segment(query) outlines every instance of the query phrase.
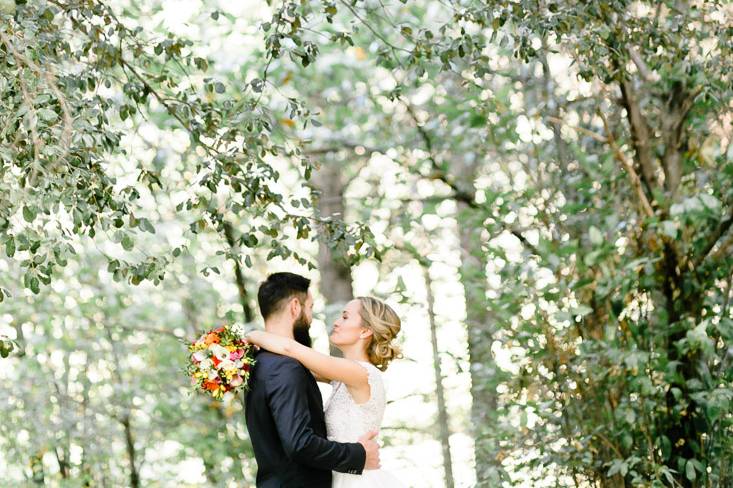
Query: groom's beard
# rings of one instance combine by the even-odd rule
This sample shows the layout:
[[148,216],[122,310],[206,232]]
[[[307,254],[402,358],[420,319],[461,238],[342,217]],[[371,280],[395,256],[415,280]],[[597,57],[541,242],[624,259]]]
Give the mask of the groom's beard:
[[294,340],[303,345],[307,347],[312,347],[312,342],[311,338],[309,334],[310,323],[304,313],[294,322],[293,330]]

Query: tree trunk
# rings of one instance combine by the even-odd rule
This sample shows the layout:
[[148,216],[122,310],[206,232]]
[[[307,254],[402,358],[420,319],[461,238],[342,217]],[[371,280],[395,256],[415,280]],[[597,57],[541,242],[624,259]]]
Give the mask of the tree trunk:
[[[136,462],[136,451],[132,426],[131,421],[130,405],[122,405],[124,412],[121,416],[117,418],[123,427],[127,454],[130,467],[130,484],[131,488],[139,488],[140,484],[138,469]],[[108,326],[105,330],[112,349],[112,356],[114,367],[113,373],[117,380],[120,388],[125,391],[127,385],[122,373],[122,369],[118,347],[118,342],[114,340]]]
[[57,461],[59,469],[59,473],[62,479],[68,479],[70,476],[70,471],[69,454],[68,450],[64,447],[55,447],[54,451]]
[[[239,259],[233,259],[234,263],[235,279],[237,286],[245,322],[250,323],[254,321],[254,312],[250,306],[249,299],[246,287],[246,282]],[[231,250],[232,255],[236,256],[239,252],[239,247],[236,241],[232,224],[225,221],[223,224],[227,242]]]
[[[344,305],[353,298],[352,276],[350,267],[342,257],[334,254],[323,237],[319,237],[318,265],[321,278],[320,283],[320,290],[326,301],[325,325],[328,331]],[[343,218],[345,208],[344,197],[345,185],[340,167],[336,164],[325,163],[313,176],[311,183],[315,191],[313,199],[318,213],[321,217],[339,216]],[[342,356],[339,350],[331,346],[331,355]]]
[[438,347],[437,332],[434,310],[434,298],[432,292],[432,282],[429,272],[429,267],[423,263],[423,270],[427,293],[427,308],[430,326],[433,357],[434,372],[435,376],[438,413],[438,420],[442,452],[444,471],[445,484],[446,488],[454,488],[454,480],[452,470],[452,459],[450,447],[450,430],[443,386],[442,382],[443,378]]
[[89,438],[88,407],[90,400],[89,394],[91,383],[88,376],[88,371],[89,363],[87,354],[84,364],[84,368],[80,377],[82,385],[82,409],[81,414],[82,428],[81,437],[83,442],[80,467],[82,487],[88,487],[92,486],[93,476],[91,467],[87,458],[88,454],[87,439]]
[[124,429],[127,455],[130,467],[130,484],[131,488],[140,488],[140,480],[136,462],[136,451],[134,443],[134,438],[131,425],[130,416],[128,412],[121,420]]
[[490,421],[497,408],[495,381],[496,368],[491,351],[493,336],[486,296],[487,278],[485,270],[486,264],[481,244],[481,236],[482,226],[475,220],[479,217],[463,203],[458,203],[459,212],[469,217],[460,219],[459,235],[461,250],[461,260],[460,279],[464,289],[466,308],[466,323],[470,364],[472,405],[471,410],[471,420],[475,442],[475,454],[477,486],[498,486],[500,465],[496,458],[496,448],[485,432],[492,427]]

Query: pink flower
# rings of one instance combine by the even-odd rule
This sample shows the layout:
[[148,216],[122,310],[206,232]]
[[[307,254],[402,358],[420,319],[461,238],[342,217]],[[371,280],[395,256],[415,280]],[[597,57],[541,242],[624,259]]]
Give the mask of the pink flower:
[[243,350],[239,349],[239,350],[232,351],[229,358],[230,360],[235,361],[242,358],[244,354]]
[[237,375],[232,378],[229,384],[231,385],[229,386],[235,387],[240,385],[243,383],[243,379],[241,376]]

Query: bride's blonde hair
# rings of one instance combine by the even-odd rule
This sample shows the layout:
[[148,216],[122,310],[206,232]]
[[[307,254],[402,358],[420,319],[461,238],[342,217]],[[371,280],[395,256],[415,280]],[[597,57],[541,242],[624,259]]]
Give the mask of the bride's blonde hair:
[[372,297],[357,297],[360,303],[360,315],[363,325],[373,332],[372,338],[367,347],[367,352],[370,362],[382,371],[386,370],[389,362],[402,357],[401,349],[394,341],[401,328],[401,320],[394,310],[388,305],[382,301]]

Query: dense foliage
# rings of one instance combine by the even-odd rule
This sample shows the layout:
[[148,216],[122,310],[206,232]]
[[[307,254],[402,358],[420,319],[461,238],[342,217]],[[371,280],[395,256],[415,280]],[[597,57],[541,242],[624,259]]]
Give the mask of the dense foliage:
[[[261,26],[262,52],[233,71],[220,68],[191,41],[136,28],[136,3],[115,10],[100,1],[3,4],[0,30],[1,162],[0,238],[6,250],[4,276],[23,276],[22,285],[45,297],[43,284],[60,275],[64,283],[84,269],[106,266],[116,279],[115,293],[149,278],[183,303],[190,316],[174,318],[162,329],[173,330],[191,319],[191,298],[173,283],[167,271],[183,272],[188,262],[218,274],[217,259],[225,258],[263,273],[276,257],[310,260],[314,250],[296,239],[324,235],[346,264],[377,253],[388,258],[381,268],[386,275],[410,259],[431,271],[462,290],[466,351],[473,403],[469,421],[460,421],[473,435],[477,485],[496,486],[551,479],[564,486],[726,486],[733,483],[732,406],[733,394],[731,286],[733,273],[733,9],[722,1],[503,1],[431,2],[310,1],[273,3]],[[252,470],[228,449],[241,449],[239,433],[230,433],[224,446],[209,439],[200,455],[211,478],[249,479]],[[140,151],[127,152],[124,135],[149,124],[186,142],[175,158],[139,158]],[[339,175],[330,188],[285,191],[280,183],[285,178],[298,190],[319,166]],[[320,197],[344,200],[346,216],[313,215],[310,201]],[[25,298],[11,304],[16,327],[43,322],[28,309],[36,302]],[[172,244],[144,236],[162,227],[184,227],[185,239]],[[66,350],[67,345],[39,343],[32,350],[17,336],[21,351],[32,357],[49,347]],[[109,251],[109,242],[120,244],[123,251],[145,250],[142,260]],[[187,414],[161,407],[156,411],[174,423]],[[23,444],[14,454],[19,462],[39,447]],[[445,354],[435,361],[461,366],[465,359]],[[24,396],[22,409],[29,410],[41,400]],[[237,282],[246,315],[246,282]],[[91,273],[91,281],[104,289],[104,275]],[[5,284],[1,295],[18,295],[15,285]],[[197,252],[172,259],[202,240]],[[224,471],[215,464],[219,455],[229,458]],[[10,340],[1,342],[0,354],[14,347]],[[136,405],[121,397],[122,413]],[[216,10],[202,22],[221,21]],[[152,197],[161,210],[141,203]],[[81,321],[107,308],[82,313]]]
[[[139,202],[141,195],[159,192],[175,196],[176,210],[194,235],[209,227],[224,235],[225,222],[233,216],[249,216],[249,224],[236,234],[240,247],[271,246],[273,256],[291,257],[293,251],[283,244],[283,233],[291,227],[298,238],[307,238],[316,227],[337,242],[364,243],[371,238],[366,228],[346,229],[337,221],[317,222],[308,210],[309,201],[287,201],[275,187],[280,175],[269,160],[276,156],[297,158],[306,178],[313,169],[308,160],[298,156],[298,140],[277,144],[271,138],[273,122],[271,112],[260,103],[265,89],[263,81],[255,77],[248,85],[226,88],[224,76],[207,76],[209,61],[197,55],[191,41],[170,35],[150,35],[129,15],[124,23],[107,3],[92,1],[67,2],[59,1],[21,3],[3,15],[0,56],[2,71],[2,177],[0,190],[5,195],[0,210],[0,232],[6,255],[19,260],[24,266],[23,285],[38,294],[41,284],[49,284],[57,268],[66,264],[80,235],[118,243],[125,251],[133,250],[139,233],[156,233],[156,222]],[[141,116],[170,131],[183,130],[188,140],[187,152],[180,161],[140,160],[138,155],[128,155],[124,135]],[[116,279],[138,284],[145,279],[158,283],[163,279],[167,264],[183,250],[177,247],[138,261],[109,259],[109,270]],[[290,117],[309,123],[309,115],[296,100],[290,100]],[[230,257],[250,266],[250,261],[237,254]],[[297,255],[292,257],[305,264],[307,258]],[[361,252],[374,252],[366,245]]]

